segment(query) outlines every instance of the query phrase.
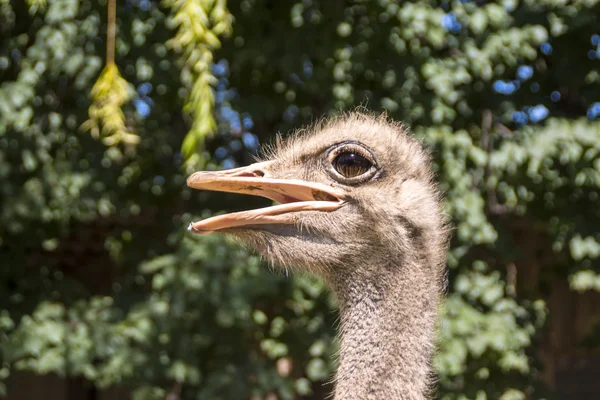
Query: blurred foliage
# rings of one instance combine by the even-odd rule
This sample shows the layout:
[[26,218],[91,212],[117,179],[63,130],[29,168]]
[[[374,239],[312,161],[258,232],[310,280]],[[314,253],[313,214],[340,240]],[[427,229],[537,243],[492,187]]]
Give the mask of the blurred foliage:
[[130,101],[132,89],[128,83],[123,79],[114,63],[110,63],[105,67],[100,76],[92,88],[91,93],[93,101],[89,109],[90,120],[86,121],[82,126],[83,129],[89,129],[94,137],[100,137],[100,131],[99,125],[102,124],[102,132],[105,133],[103,141],[106,145],[114,145],[119,143],[136,144],[140,141],[137,135],[130,133],[125,124],[124,114],[122,110],[123,105]]
[[[117,3],[116,64],[105,67],[106,3],[84,0],[0,1],[0,314],[0,393],[14,370],[85,378],[100,388],[115,386],[130,389],[134,399],[163,399],[172,394],[183,399],[280,398],[324,398],[331,388],[325,385],[333,370],[335,307],[323,283],[311,276],[287,277],[272,273],[260,260],[220,236],[190,237],[183,233],[188,221],[224,210],[249,209],[263,202],[187,190],[184,178],[195,168],[228,168],[249,162],[261,142],[322,115],[362,104],[407,123],[432,148],[455,228],[449,259],[449,292],[439,325],[440,351],[433,363],[439,374],[439,399],[503,399],[548,398],[561,394],[555,378],[548,378],[553,352],[599,351],[599,318],[587,318],[584,329],[556,351],[546,340],[553,319],[560,321],[562,297],[600,292],[600,124],[600,1],[360,1],[186,0],[172,1],[128,0]],[[95,120],[103,141],[80,132]],[[113,146],[121,133],[137,146]]]
[[182,150],[186,157],[192,157],[191,165],[200,160],[194,153],[203,142],[206,137],[214,132],[216,127],[213,115],[214,100],[213,87],[216,83],[216,79],[212,73],[213,51],[221,46],[218,36],[231,33],[232,27],[232,18],[226,7],[225,0],[166,0],[165,4],[173,9],[173,15],[170,21],[170,25],[177,30],[176,35],[167,42],[167,46],[182,54],[184,60],[181,71],[182,82],[189,92],[188,99],[183,109],[192,116],[191,129],[184,140]]

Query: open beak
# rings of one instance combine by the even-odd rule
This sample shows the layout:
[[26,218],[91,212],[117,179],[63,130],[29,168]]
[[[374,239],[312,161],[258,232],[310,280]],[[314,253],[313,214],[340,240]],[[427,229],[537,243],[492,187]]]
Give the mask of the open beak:
[[281,204],[269,207],[217,216],[200,221],[191,223],[188,228],[192,232],[203,234],[228,228],[269,224],[294,224],[293,213],[297,211],[332,211],[341,207],[344,202],[344,193],[333,188],[319,183],[292,179],[273,179],[264,177],[266,168],[272,162],[262,162],[245,167],[222,171],[203,171],[193,173],[187,180],[187,185],[192,188],[197,189],[254,195],[268,198]]

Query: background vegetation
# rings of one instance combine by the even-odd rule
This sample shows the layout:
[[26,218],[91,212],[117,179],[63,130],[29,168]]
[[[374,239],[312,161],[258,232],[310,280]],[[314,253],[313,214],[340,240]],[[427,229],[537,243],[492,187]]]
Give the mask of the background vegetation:
[[309,276],[286,277],[273,274],[256,258],[219,236],[192,237],[183,232],[189,221],[217,211],[252,208],[263,201],[191,191],[183,183],[190,171],[207,168],[228,168],[250,162],[260,143],[321,116],[361,105],[403,121],[433,149],[455,228],[449,259],[450,290],[439,328],[440,351],[434,362],[439,375],[436,395],[442,399],[597,399],[600,393],[600,107],[600,2],[595,0],[410,1],[374,0],[163,0],[0,0],[0,393],[10,399],[322,399],[331,389],[327,383],[333,369],[335,305],[321,281]]

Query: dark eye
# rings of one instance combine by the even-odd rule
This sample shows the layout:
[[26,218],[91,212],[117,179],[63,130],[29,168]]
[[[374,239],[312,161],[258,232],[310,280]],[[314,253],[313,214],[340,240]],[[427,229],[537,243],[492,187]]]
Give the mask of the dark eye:
[[372,163],[364,157],[358,154],[351,152],[342,152],[333,160],[332,164],[335,170],[341,175],[346,178],[353,178],[364,174],[371,169]]

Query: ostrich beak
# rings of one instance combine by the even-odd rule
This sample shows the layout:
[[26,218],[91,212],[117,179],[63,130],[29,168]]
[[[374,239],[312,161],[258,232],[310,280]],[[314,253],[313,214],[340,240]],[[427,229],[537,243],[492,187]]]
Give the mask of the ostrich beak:
[[228,228],[269,224],[294,224],[293,213],[299,211],[332,211],[341,207],[344,201],[344,193],[321,183],[290,179],[273,179],[264,177],[266,168],[272,162],[262,162],[245,167],[222,171],[203,171],[193,173],[187,180],[187,185],[192,188],[197,189],[254,195],[265,197],[280,203],[274,206],[222,215],[191,223],[187,229],[193,232],[203,234]]

